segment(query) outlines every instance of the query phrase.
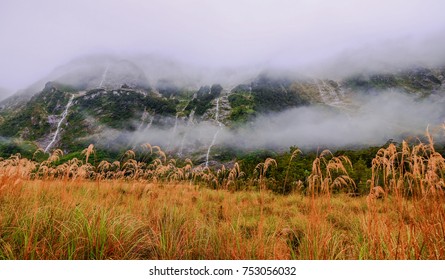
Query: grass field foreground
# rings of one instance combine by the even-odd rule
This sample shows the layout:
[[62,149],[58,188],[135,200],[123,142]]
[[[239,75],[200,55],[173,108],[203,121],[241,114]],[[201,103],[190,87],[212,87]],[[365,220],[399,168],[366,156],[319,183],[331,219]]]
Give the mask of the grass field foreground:
[[255,178],[246,180],[237,163],[230,169],[215,170],[194,168],[189,160],[183,167],[177,167],[174,160],[168,160],[160,148],[146,145],[146,149],[159,156],[150,163],[137,161],[133,151],[128,151],[123,162],[102,162],[95,166],[91,165],[88,158],[95,151],[92,145],[83,151],[85,160],[73,159],[62,164],[56,164],[61,151],[57,149],[46,161],[38,162],[15,155],[0,161],[0,259],[445,259],[445,222],[444,187],[445,161],[442,155],[435,151],[432,138],[429,143],[410,146],[404,141],[398,148],[393,144],[379,150],[372,162],[372,173],[367,182],[370,191],[368,195],[355,197],[335,190],[348,190],[355,183],[348,175],[349,158],[342,156],[335,157],[328,151],[324,151],[314,160],[311,173],[306,182],[294,182],[300,188],[288,195],[277,194],[267,189],[274,181],[267,172],[278,163],[270,157],[255,167]]

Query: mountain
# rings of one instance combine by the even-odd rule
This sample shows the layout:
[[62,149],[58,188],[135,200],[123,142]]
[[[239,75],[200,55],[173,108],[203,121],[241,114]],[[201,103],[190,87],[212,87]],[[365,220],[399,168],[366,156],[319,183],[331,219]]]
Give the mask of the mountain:
[[[341,136],[328,135],[328,130],[337,126],[340,132],[344,122],[350,122],[348,131],[359,126],[375,96],[390,96],[392,91],[405,96],[394,104],[418,107],[426,112],[430,109],[429,104],[442,104],[445,93],[445,67],[439,68],[414,67],[390,73],[360,73],[338,80],[311,78],[295,75],[283,75],[265,71],[255,76],[242,76],[245,81],[233,86],[233,76],[228,83],[222,76],[221,83],[200,84],[199,74],[184,74],[180,80],[174,77],[185,70],[181,68],[171,75],[165,70],[173,66],[163,67],[164,75],[157,73],[157,77],[148,77],[148,58],[142,63],[108,57],[80,59],[57,69],[41,90],[31,94],[20,93],[0,102],[0,136],[4,139],[15,139],[21,143],[32,143],[48,152],[58,147],[68,153],[81,150],[91,143],[102,149],[120,150],[137,147],[144,142],[159,145],[168,152],[180,156],[194,156],[198,162],[208,162],[212,148],[232,147],[253,148],[285,145],[293,139],[268,138],[267,132],[280,128],[277,133],[293,135],[289,129],[299,131],[294,145],[311,145],[301,141],[309,126],[316,130],[319,123],[323,123],[327,141]],[[420,132],[409,125],[405,126],[404,122],[413,123],[402,118],[397,124],[386,129],[382,137],[394,138],[403,134]],[[439,122],[445,120],[443,110],[434,109],[435,113],[429,121]],[[263,121],[272,123],[272,130],[261,131]],[[274,120],[281,120],[287,114],[291,117],[273,124]],[[261,137],[266,138],[263,142],[252,144]],[[415,128],[421,128],[425,123],[417,122]],[[339,120],[328,125],[324,123],[333,120]],[[162,63],[158,60],[156,66],[161,67]],[[392,130],[396,135],[388,135]],[[218,158],[218,154],[213,154],[213,158]],[[292,123],[299,123],[293,128]],[[314,146],[319,139],[314,139]]]

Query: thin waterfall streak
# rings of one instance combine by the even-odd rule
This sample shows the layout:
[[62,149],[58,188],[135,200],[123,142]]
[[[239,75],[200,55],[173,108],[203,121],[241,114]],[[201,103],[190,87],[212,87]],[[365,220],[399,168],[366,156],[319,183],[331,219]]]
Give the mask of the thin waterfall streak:
[[60,120],[58,123],[56,131],[52,139],[52,140],[47,146],[44,151],[46,153],[48,152],[51,147],[55,142],[60,132],[61,126],[64,120],[65,120],[68,113],[69,108],[71,107],[74,96],[72,94],[67,104]]
[[215,120],[217,123],[219,127],[215,133],[209,146],[206,154],[206,158],[205,167],[208,167],[209,158],[211,150],[215,143],[218,135],[222,128],[222,124],[219,120],[219,104],[220,98],[218,98],[216,102],[216,107]]

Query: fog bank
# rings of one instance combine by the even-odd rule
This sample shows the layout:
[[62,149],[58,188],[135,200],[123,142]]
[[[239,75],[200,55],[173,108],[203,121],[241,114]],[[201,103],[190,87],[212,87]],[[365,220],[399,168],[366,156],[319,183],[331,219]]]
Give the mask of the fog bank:
[[331,149],[354,146],[358,147],[383,144],[389,140],[400,141],[407,137],[415,137],[424,135],[428,126],[433,133],[441,137],[445,136],[443,130],[434,130],[445,122],[445,99],[443,94],[432,96],[426,99],[417,100],[413,97],[399,92],[389,91],[366,96],[362,95],[356,97],[354,102],[359,105],[355,111],[344,111],[327,106],[315,105],[295,108],[278,113],[258,116],[254,121],[241,128],[233,129],[218,126],[214,121],[207,121],[198,123],[188,120],[176,120],[172,118],[164,121],[170,123],[170,127],[165,130],[154,126],[133,132],[125,132],[108,129],[93,138],[98,139],[109,139],[106,145],[110,147],[122,143],[130,143],[135,146],[144,143],[158,145],[170,152],[182,153],[199,150],[204,153],[218,132],[214,145],[243,149],[273,149],[282,150],[294,145],[304,149],[313,149],[319,147],[326,147]]

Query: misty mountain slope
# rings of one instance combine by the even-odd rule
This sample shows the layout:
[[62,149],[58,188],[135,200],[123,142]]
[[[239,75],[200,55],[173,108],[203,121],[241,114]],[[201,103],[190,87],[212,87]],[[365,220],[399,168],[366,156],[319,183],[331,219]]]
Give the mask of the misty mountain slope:
[[264,75],[261,75],[251,83],[251,90],[254,102],[254,109],[259,112],[280,111],[293,107],[305,105],[309,105],[310,102],[304,96],[304,95],[294,90],[296,88],[291,87],[292,81],[285,79],[272,79]]
[[250,84],[239,85],[233,89],[229,99],[233,108],[231,118],[234,120],[245,120],[250,119],[256,115],[271,112],[278,112],[297,107],[308,106],[316,104],[323,105],[341,110],[352,110],[357,106],[352,103],[353,92],[344,88],[340,81],[317,79],[314,78],[310,79],[294,78],[296,79],[270,77],[264,73],[258,77]]
[[149,86],[142,67],[133,62],[106,58],[94,60],[91,67],[84,61],[65,66],[55,81],[47,83],[45,87],[19,106],[4,101],[0,115],[0,136],[34,142],[42,148],[61,148],[67,152],[79,150],[92,143],[101,148],[118,150],[135,147],[144,142],[162,146],[167,152],[181,156],[193,155],[197,161],[212,160],[225,147],[240,149],[286,149],[291,146],[312,148],[317,146],[336,147],[347,145],[372,145],[411,135],[416,136],[422,134],[428,125],[437,125],[445,122],[444,81],[444,68],[430,69],[417,67],[389,73],[362,73],[340,80],[335,80],[263,73],[233,87],[223,87],[223,83],[203,84],[194,89],[165,75],[156,80]]
[[15,112],[8,112],[8,114],[4,116],[4,121],[0,126],[0,135],[8,137],[20,137],[29,140],[37,140],[47,134],[55,120],[55,116],[62,114],[64,107],[68,102],[69,96],[67,92],[59,89],[52,83],[47,83],[42,92],[34,96],[27,102],[25,106],[21,107]]
[[96,89],[88,91],[83,95],[76,98],[75,106],[76,110],[95,118],[101,123],[114,128],[134,130],[131,121],[143,118],[144,113],[152,116],[156,115],[161,116],[175,116],[177,100],[162,98],[151,92],[125,87],[109,90]]
[[0,127],[0,135],[7,137],[19,137],[25,140],[37,141],[43,149],[49,142],[50,137],[54,132],[71,96],[73,96],[73,103],[67,112],[66,121],[62,124],[62,133],[57,141],[61,140],[60,147],[68,148],[71,144],[75,144],[77,138],[99,132],[103,127],[130,130],[135,130],[141,124],[136,124],[134,120],[141,119],[144,113],[154,115],[164,116],[169,115],[174,116],[176,112],[176,100],[169,101],[150,92],[140,89],[132,89],[127,86],[113,90],[98,89],[87,91],[76,91],[58,83],[47,83],[46,87],[29,101],[21,108],[5,116]]
[[59,84],[59,87],[63,86],[72,91],[82,91],[100,88],[118,88],[125,84],[131,87],[139,88],[149,90],[150,86],[143,70],[131,61],[110,56],[88,56],[70,62],[57,68],[48,75],[30,86],[5,99],[0,101],[0,113],[4,111],[11,111],[11,109],[18,109],[26,104],[32,97],[40,92],[45,86],[48,81]]
[[191,101],[190,101],[185,109],[187,111],[194,111],[196,115],[200,117],[203,116],[206,111],[213,107],[212,101],[220,97],[221,93],[223,89],[219,84],[210,86],[204,86],[200,87],[198,91],[194,95]]
[[[75,146],[80,147],[85,145],[91,141],[90,136],[97,135],[109,130],[114,130],[124,132],[133,132],[139,130],[144,130],[152,125],[156,125],[161,127],[165,125],[165,119],[171,119],[175,116],[177,101],[173,99],[167,99],[152,92],[141,89],[136,89],[123,86],[124,87],[109,90],[101,89],[91,90],[83,94],[79,94],[75,97],[71,111],[67,119],[69,129],[62,135],[61,140],[62,147],[69,150]],[[111,138],[109,139],[98,139],[101,141],[94,141],[96,144],[113,142],[115,139]],[[120,144],[123,146],[127,145],[129,141]]]
[[444,89],[445,77],[445,68],[443,67],[434,69],[430,69],[422,67],[413,67],[413,68],[400,71],[396,73],[386,73],[362,74],[350,77],[344,80],[343,84],[352,91],[361,91],[368,92],[392,89],[396,89],[404,91],[408,93],[415,94],[422,96],[433,94]]
[[1,101],[0,102],[0,115],[5,115],[9,114],[15,110],[18,110],[26,104],[32,97],[32,95],[28,95],[17,93],[6,98]]

